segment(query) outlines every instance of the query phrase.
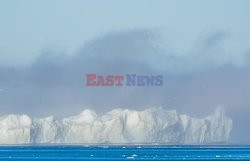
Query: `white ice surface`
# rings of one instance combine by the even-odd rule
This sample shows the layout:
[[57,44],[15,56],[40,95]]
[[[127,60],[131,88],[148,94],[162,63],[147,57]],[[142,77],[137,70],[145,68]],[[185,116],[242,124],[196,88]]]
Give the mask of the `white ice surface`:
[[58,120],[51,116],[44,118],[33,118],[33,119],[26,115],[8,115],[0,117],[0,144],[11,144],[34,143],[185,143],[189,144],[204,143],[220,143],[228,141],[232,127],[232,120],[225,116],[224,110],[221,108],[217,108],[214,114],[201,119],[191,117],[187,115],[178,115],[175,110],[168,111],[161,108],[153,108],[140,111],[121,109],[115,109],[99,117],[94,111],[87,109],[78,115],[68,117]]

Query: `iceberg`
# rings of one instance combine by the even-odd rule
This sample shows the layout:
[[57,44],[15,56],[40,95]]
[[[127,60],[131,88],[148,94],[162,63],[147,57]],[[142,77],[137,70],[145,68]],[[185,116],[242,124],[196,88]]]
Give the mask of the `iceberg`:
[[1,116],[0,119],[0,144],[18,144],[29,143],[30,141],[30,128],[32,124],[32,121],[30,117],[26,115],[16,115],[10,114],[12,115]]
[[226,116],[223,108],[217,108],[213,114],[203,118],[196,118],[183,114],[177,114],[176,110],[172,110],[168,111],[160,107],[158,108],[151,108],[140,111],[124,109],[115,109],[102,115],[98,116],[93,110],[87,109],[77,115],[63,118],[61,119],[56,119],[52,116],[44,118],[32,118],[26,115],[6,115],[0,117],[0,144],[25,144],[44,143],[48,144],[57,143],[81,144],[93,143],[97,144],[106,143],[117,143],[121,144],[130,143],[155,143],[188,144],[211,143],[223,143],[228,141],[229,139],[232,128],[232,120]]

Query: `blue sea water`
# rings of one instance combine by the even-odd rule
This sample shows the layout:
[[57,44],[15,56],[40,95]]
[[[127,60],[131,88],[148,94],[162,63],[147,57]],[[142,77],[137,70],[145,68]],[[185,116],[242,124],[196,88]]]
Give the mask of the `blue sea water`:
[[206,145],[138,145],[90,145],[88,146],[76,145],[18,145],[16,146],[0,146],[0,160],[3,161],[58,161],[82,161],[105,160],[119,161],[126,160],[142,160],[155,161],[159,160],[163,161],[186,160],[201,160],[211,160],[250,160],[250,146],[214,145],[204,146]]

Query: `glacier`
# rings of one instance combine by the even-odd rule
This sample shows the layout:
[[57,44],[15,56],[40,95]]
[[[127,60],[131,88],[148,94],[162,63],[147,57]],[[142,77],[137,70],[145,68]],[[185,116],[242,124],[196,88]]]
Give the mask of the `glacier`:
[[121,144],[132,143],[157,143],[188,144],[211,143],[224,143],[228,141],[232,127],[232,120],[226,116],[223,108],[217,108],[213,114],[203,118],[196,118],[183,114],[179,114],[174,110],[166,110],[160,107],[158,108],[151,108],[140,111],[124,109],[115,109],[99,116],[93,111],[89,109],[86,109],[79,114],[74,116],[67,117],[60,119],[56,119],[52,116],[44,118],[32,118],[27,115],[16,115],[12,114],[3,116],[0,117],[0,144],[29,144],[40,143],[49,144],[53,143],[86,144],[91,143],[95,144],[108,143],[117,143]]

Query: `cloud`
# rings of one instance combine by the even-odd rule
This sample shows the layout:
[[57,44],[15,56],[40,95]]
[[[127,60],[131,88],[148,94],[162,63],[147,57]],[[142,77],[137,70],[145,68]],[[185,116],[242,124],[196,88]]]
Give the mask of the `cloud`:
[[[235,113],[236,110],[243,111],[248,108],[250,101],[246,97],[250,95],[250,76],[249,71],[250,67],[248,62],[249,52],[233,53],[225,50],[228,44],[228,40],[231,35],[224,32],[215,32],[201,35],[190,49],[191,50],[184,53],[179,53],[174,50],[169,50],[168,44],[165,44],[164,39],[160,37],[160,33],[155,30],[128,30],[130,31],[112,32],[92,40],[85,44],[80,51],[73,56],[67,56],[67,54],[61,54],[46,52],[39,57],[31,66],[19,68],[0,67],[0,86],[9,92],[2,92],[0,96],[0,114],[13,113],[26,113],[33,116],[45,116],[49,114],[55,114],[57,117],[76,113],[87,107],[93,109],[102,113],[117,107],[135,109],[142,109],[153,106],[162,106],[169,109],[176,109],[180,112],[200,116],[211,113],[218,104],[225,105],[228,113],[232,116],[233,120],[241,117],[240,112]],[[127,73],[135,73],[141,75],[164,75],[164,87],[85,87],[86,79],[85,74],[94,73],[103,75],[112,74],[123,75]],[[237,127],[243,122],[239,122],[235,129],[245,130]],[[248,117],[244,116],[241,120],[248,121]],[[238,136],[242,132],[236,132],[235,136]],[[247,124],[245,129],[250,129]]]

